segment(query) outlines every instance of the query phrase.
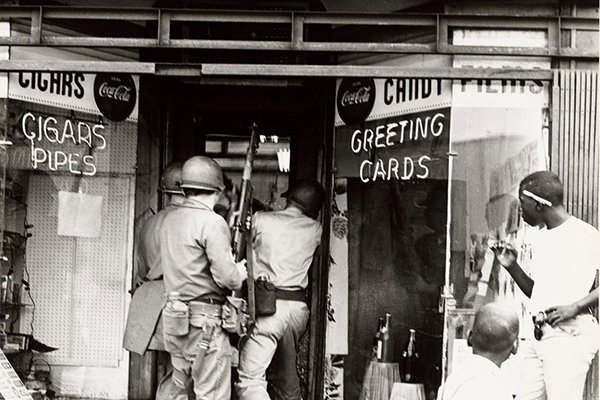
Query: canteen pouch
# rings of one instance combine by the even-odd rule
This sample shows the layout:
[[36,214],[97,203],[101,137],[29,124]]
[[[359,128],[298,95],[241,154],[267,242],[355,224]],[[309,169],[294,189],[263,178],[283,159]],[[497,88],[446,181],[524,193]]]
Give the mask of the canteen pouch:
[[230,296],[226,297],[225,303],[222,307],[222,312],[221,316],[222,320],[222,328],[228,332],[242,336],[246,334],[249,316],[247,310],[247,304],[244,299]]
[[189,306],[186,305],[185,310],[173,310],[170,302],[167,302],[166,306],[163,310],[162,314],[163,322],[163,333],[173,336],[184,336],[189,333],[190,319]]
[[255,284],[255,293],[256,315],[259,316],[266,316],[275,314],[276,310],[277,290],[273,284],[268,281],[264,280],[257,280]]

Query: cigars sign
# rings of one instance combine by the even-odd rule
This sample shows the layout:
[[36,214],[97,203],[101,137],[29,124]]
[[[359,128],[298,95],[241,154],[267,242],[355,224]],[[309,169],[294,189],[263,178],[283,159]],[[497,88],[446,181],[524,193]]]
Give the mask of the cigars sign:
[[[109,146],[110,122],[137,121],[138,95],[138,79],[127,74],[90,74],[63,72],[44,73],[40,72],[23,72],[11,73],[9,83],[9,98],[25,102],[48,106],[48,111],[42,108],[22,106],[23,112],[18,129],[29,144],[28,148],[17,146],[13,149],[14,164],[27,168],[40,169],[48,171],[68,171],[74,174],[93,176],[98,172],[97,161]],[[68,118],[59,108],[72,111]],[[24,156],[25,151],[30,154]]]
[[117,122],[127,120],[137,122],[138,94],[139,81],[138,77],[127,74],[89,74],[70,72],[20,72],[10,74],[9,85],[9,98],[76,111],[89,113],[103,116],[109,120]]

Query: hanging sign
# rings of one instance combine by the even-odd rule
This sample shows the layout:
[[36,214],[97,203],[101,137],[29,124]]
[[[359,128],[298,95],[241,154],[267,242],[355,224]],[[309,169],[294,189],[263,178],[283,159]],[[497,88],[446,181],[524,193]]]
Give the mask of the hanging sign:
[[127,74],[99,74],[95,76],[94,85],[94,98],[97,106],[101,113],[109,119],[113,121],[122,121],[130,116],[136,105],[137,96],[135,83],[131,75]]
[[349,124],[361,122],[367,119],[373,108],[376,95],[375,81],[371,78],[354,78],[352,79],[343,79],[340,84],[336,104],[339,117],[344,123]]
[[79,193],[75,193],[63,191],[59,191],[58,196],[58,235],[66,236],[87,237],[99,237],[101,234],[102,208],[103,198],[102,196]]
[[71,110],[89,113],[103,116],[115,122],[126,120],[137,122],[138,114],[138,99],[139,77],[126,74],[87,74],[76,72],[16,72],[9,75],[9,98]]

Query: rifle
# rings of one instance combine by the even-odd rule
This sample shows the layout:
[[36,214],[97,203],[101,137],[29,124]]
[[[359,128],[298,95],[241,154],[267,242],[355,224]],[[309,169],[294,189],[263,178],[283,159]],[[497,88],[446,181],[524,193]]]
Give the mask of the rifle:
[[244,258],[244,245],[246,248],[245,255],[247,262],[248,279],[247,280],[248,294],[249,328],[251,329],[256,317],[254,277],[252,254],[251,225],[252,215],[252,189],[251,178],[253,166],[253,160],[258,148],[258,125],[254,122],[250,127],[252,132],[249,146],[247,152],[243,172],[240,191],[236,209],[234,213],[234,221],[232,227],[232,248],[235,261],[238,262]]

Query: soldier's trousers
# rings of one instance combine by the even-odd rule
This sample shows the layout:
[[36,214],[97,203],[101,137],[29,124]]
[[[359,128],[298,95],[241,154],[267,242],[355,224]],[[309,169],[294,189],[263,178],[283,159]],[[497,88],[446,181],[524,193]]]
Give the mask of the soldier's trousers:
[[294,339],[293,343],[294,349],[283,351],[288,357],[296,355],[296,348],[299,340],[306,327],[309,316],[308,306],[304,302],[285,300],[277,300],[277,311],[274,315],[258,317],[254,328],[249,338],[240,353],[240,358],[238,370],[239,374],[239,380],[236,384],[236,390],[240,400],[270,400],[267,391],[266,371],[273,358],[279,342],[286,334],[290,334]]
[[[172,387],[168,400],[188,400],[186,386],[192,381],[195,395],[197,400],[229,400],[231,393],[231,348],[228,335],[221,326],[220,306],[190,304],[190,321],[189,334],[182,336],[173,336],[168,334],[166,327],[164,332],[165,346],[170,355],[173,368]],[[208,349],[202,350],[202,341],[208,341]]]

